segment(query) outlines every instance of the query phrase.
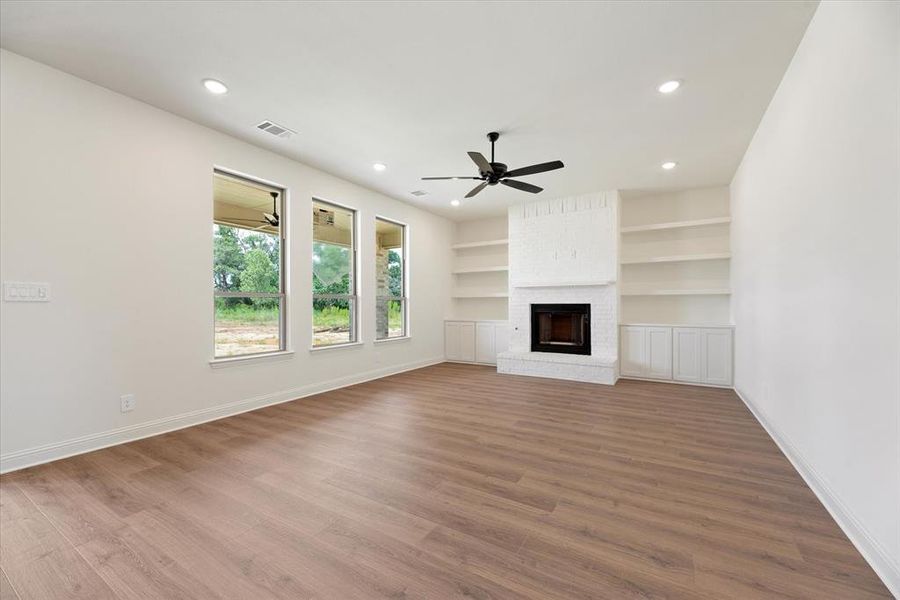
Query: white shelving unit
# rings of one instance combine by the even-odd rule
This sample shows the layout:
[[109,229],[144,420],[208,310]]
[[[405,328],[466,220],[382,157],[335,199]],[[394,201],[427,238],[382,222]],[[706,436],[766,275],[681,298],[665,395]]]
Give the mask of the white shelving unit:
[[660,223],[623,227],[619,230],[622,234],[661,230],[695,227],[722,224],[727,224],[731,222],[731,217],[714,217],[716,218],[698,219]]
[[496,266],[474,267],[458,269],[454,270],[452,274],[480,273],[491,272],[508,272],[509,268],[508,265],[503,265],[501,266]]
[[471,292],[457,289],[453,291],[453,298],[467,298],[471,299],[484,298],[508,298],[508,292],[499,292],[477,291]]
[[483,241],[459,243],[452,245],[451,248],[455,250],[471,248],[477,248],[495,246],[504,246],[508,245],[508,239],[503,239],[487,240]]
[[696,288],[674,289],[655,289],[651,287],[641,287],[632,285],[628,287],[623,286],[621,293],[624,296],[711,296],[730,295],[730,290],[726,288]]
[[658,263],[681,262],[730,259],[730,253],[726,252],[710,252],[712,253],[691,254],[662,256],[653,256],[623,259],[621,260],[621,264],[641,264]]
[[452,304],[451,319],[476,322],[483,321],[506,321],[508,312],[507,308],[509,292],[508,274],[509,270],[507,227],[507,218],[504,216],[460,223],[457,226],[457,241],[451,245],[454,254]]
[[620,322],[693,326],[713,324],[727,326],[730,322],[730,284],[729,193],[726,187],[651,194],[622,194],[620,233]]

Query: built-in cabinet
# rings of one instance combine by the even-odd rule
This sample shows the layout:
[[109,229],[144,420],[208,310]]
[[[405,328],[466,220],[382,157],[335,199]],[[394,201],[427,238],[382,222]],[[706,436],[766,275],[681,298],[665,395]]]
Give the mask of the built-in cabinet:
[[728,387],[732,385],[732,342],[733,330],[729,327],[690,327],[647,325],[623,325],[620,329],[620,373],[622,377],[630,377],[665,380]]
[[672,379],[672,332],[670,327],[643,327],[623,326],[620,331],[621,341],[621,364],[620,371],[622,375],[667,379]]
[[508,324],[504,321],[445,321],[445,356],[448,361],[481,363],[486,364],[496,364],[497,354],[508,350]]

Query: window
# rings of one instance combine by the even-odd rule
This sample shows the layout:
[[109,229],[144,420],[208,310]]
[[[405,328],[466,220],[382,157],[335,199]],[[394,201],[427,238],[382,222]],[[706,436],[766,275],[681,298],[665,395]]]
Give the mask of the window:
[[357,342],[356,211],[320,201],[314,200],[312,206],[313,236],[312,250],[313,304],[312,326],[313,347],[322,347]]
[[225,173],[216,171],[214,175],[214,198],[213,231],[214,253],[213,277],[215,322],[214,343],[214,357],[219,358],[268,353],[285,350],[283,227],[280,219],[283,212],[284,190]]
[[406,242],[405,235],[407,226],[380,218],[376,218],[376,339],[386,339],[407,336],[406,316],[407,312],[406,281]]

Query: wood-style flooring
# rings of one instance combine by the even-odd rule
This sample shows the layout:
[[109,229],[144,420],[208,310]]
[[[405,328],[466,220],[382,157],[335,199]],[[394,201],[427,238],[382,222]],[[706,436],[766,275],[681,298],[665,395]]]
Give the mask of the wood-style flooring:
[[447,363],[275,406],[180,431],[5,475],[0,480],[0,597],[26,599],[98,598],[372,599],[387,598],[468,599],[671,598],[700,599],[757,598],[861,599],[891,596],[733,391],[623,380],[615,387],[500,375],[490,368]]

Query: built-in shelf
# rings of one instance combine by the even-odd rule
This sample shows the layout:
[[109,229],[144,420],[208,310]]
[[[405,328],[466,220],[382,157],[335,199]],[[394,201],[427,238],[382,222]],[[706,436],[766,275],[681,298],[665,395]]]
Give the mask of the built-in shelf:
[[454,291],[452,297],[455,298],[508,298],[508,292],[478,292],[458,291]]
[[676,289],[644,289],[637,288],[633,289],[623,289],[622,296],[689,296],[712,295],[730,295],[730,290],[726,288],[718,288]]
[[715,218],[699,219],[652,224],[623,227],[620,230],[621,233],[631,233],[684,228],[723,224],[731,223],[731,217],[717,217]]
[[593,281],[568,281],[547,283],[543,282],[515,282],[512,287],[519,288],[532,288],[555,287],[577,287],[598,286],[609,285],[616,282],[613,280],[597,280]]
[[728,259],[732,256],[726,251],[721,253],[710,253],[683,255],[663,256],[623,259],[620,264],[646,264],[652,263],[683,262],[709,260]]
[[474,267],[457,269],[451,272],[457,274],[475,273],[496,272],[505,272],[509,270],[508,265],[500,265],[496,266]]
[[508,239],[497,239],[493,240],[490,240],[474,242],[458,243],[451,246],[453,250],[460,249],[473,248],[508,245]]

